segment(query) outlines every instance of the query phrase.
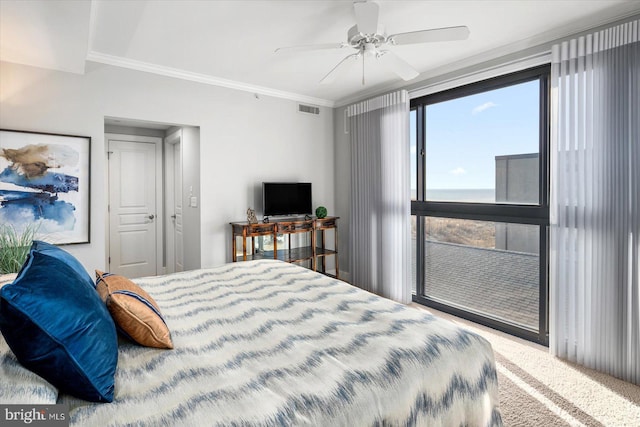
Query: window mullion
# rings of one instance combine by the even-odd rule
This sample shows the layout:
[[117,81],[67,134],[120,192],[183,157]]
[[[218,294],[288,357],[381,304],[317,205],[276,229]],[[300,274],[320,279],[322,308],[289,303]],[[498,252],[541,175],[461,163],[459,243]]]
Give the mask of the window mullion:
[[[417,146],[416,154],[417,158],[417,201],[424,201],[426,192],[425,187],[425,146],[426,142],[425,137],[425,121],[424,119],[425,109],[423,105],[418,105],[416,113],[416,124],[417,128],[416,132]],[[425,234],[423,217],[420,215],[416,215],[416,286],[416,295],[423,297],[425,290],[425,268],[424,264],[425,254]]]
[[425,177],[425,161],[426,157],[425,155],[426,151],[425,128],[425,109],[423,105],[419,105],[416,112],[417,136],[417,148],[416,152],[417,160],[417,200],[422,201],[426,200]]
[[548,208],[543,206],[502,205],[486,204],[461,203],[443,202],[427,202],[413,201],[411,204],[411,214],[416,215],[457,218],[461,219],[482,220],[515,223],[547,225],[549,224]]

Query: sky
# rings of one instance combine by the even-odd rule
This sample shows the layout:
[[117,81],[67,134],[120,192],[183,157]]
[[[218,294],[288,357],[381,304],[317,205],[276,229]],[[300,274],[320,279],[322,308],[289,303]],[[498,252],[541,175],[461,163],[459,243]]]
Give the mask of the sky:
[[[426,191],[436,189],[495,189],[495,156],[514,154],[537,153],[539,149],[539,111],[539,81],[528,82],[427,106],[426,111]],[[416,188],[416,111],[411,114],[411,153],[412,193]]]

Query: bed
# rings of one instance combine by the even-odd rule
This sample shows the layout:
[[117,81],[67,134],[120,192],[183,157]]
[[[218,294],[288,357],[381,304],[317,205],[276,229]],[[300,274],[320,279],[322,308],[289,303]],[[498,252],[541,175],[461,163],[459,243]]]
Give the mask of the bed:
[[393,425],[458,426],[502,426],[498,405],[497,378],[492,348],[482,337],[423,311],[384,299],[343,282],[295,265],[273,260],[258,260],[224,265],[220,267],[133,280],[155,298],[170,331],[174,349],[169,350],[142,347],[123,338],[119,339],[113,403],[91,403],[60,392],[56,397],[57,403],[68,404],[71,426],[201,426],[270,426],[293,425],[330,426],[389,426]]

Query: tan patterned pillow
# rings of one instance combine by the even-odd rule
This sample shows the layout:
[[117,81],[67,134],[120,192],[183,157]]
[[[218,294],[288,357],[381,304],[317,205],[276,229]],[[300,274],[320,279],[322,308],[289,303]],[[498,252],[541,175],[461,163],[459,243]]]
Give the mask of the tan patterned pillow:
[[170,332],[160,312],[158,305],[149,294],[126,277],[96,270],[96,288],[101,298],[105,303],[119,330],[135,342],[144,346],[158,348],[173,348]]

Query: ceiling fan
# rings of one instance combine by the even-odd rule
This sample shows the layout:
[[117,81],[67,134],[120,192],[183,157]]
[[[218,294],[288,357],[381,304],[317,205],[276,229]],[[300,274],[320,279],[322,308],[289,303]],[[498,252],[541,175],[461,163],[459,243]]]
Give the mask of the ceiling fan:
[[463,40],[469,37],[469,29],[465,26],[459,26],[429,29],[387,35],[378,19],[379,5],[371,1],[363,1],[354,3],[354,8],[356,24],[348,30],[347,42],[285,47],[276,49],[275,53],[318,50],[342,49],[349,48],[357,51],[345,57],[321,79],[320,84],[329,84],[333,82],[350,61],[362,59],[362,84],[365,85],[364,70],[364,56],[374,57],[405,81],[411,80],[419,75],[418,71],[388,48],[393,46],[432,42]]

